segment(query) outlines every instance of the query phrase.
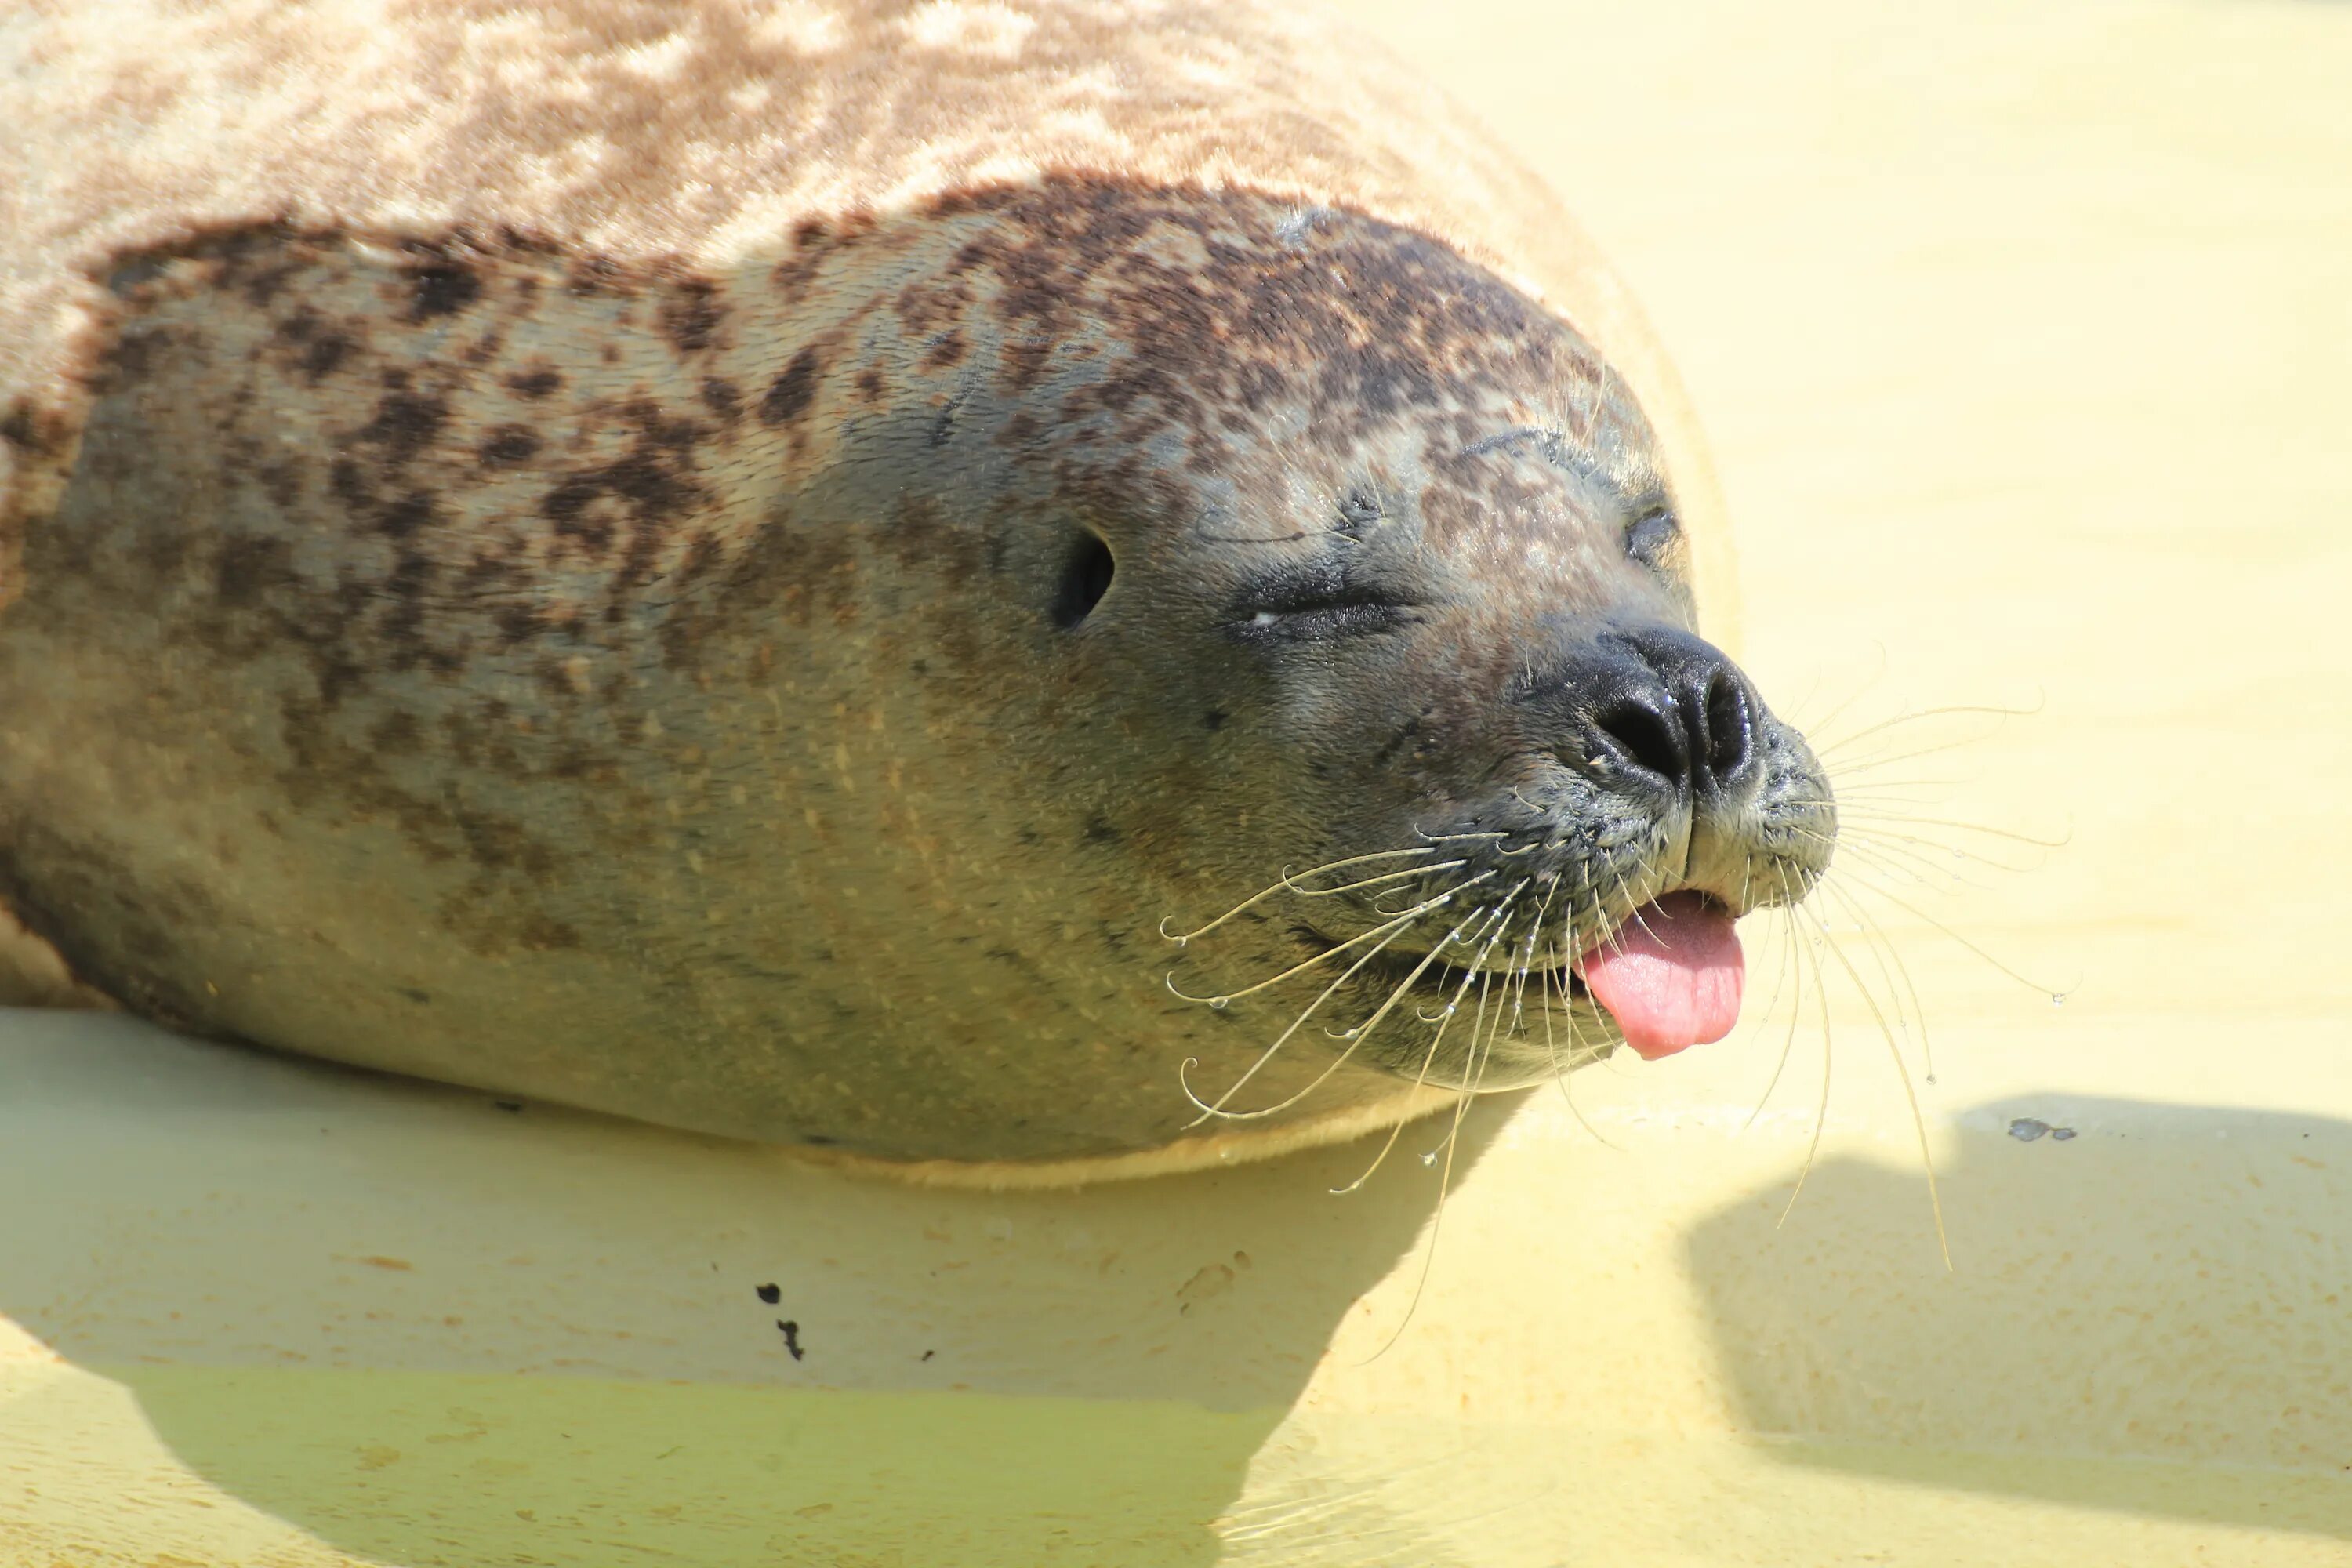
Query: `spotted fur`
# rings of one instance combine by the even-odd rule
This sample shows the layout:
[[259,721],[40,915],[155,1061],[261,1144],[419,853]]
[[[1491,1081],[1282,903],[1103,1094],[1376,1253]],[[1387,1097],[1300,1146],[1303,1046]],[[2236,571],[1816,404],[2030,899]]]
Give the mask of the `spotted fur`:
[[[379,6],[159,5],[138,50],[83,9],[0,21],[0,105],[68,153],[0,177],[0,895],[91,983],[181,1026],[728,1132],[904,1159],[1110,1159],[1184,1138],[1172,1063],[1245,1064],[1262,1039],[1166,994],[1159,921],[1307,855],[1342,853],[1528,764],[1517,711],[1533,628],[1604,609],[1687,621],[1712,538],[1707,483],[1663,361],[1546,194],[1399,71],[1272,11],[1096,5]],[[1344,651],[1279,677],[1238,606],[1273,577],[1339,571],[1335,549],[1428,604],[1405,682]],[[1421,1100],[1366,1062],[1251,1152],[1398,1115]],[[1104,615],[1057,625],[1055,587],[1090,539],[1119,563]],[[173,138],[205,95],[242,108],[184,154]],[[1316,1081],[1328,1060],[1303,1053],[1267,1070],[1274,1093]]]

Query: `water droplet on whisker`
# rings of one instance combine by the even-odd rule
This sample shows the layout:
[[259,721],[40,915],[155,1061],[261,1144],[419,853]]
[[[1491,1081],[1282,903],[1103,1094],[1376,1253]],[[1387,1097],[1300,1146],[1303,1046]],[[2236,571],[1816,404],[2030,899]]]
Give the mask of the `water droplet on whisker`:
[[1213,1010],[1226,1010],[1231,998],[1224,996],[1218,996],[1209,999],[1208,1005]]

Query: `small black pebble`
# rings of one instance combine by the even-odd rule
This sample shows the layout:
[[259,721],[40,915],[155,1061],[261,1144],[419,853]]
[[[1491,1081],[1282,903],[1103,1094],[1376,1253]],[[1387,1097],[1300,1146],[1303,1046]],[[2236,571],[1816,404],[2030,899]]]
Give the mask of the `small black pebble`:
[[772,1305],[779,1303],[781,1296],[780,1286],[774,1283],[761,1284],[755,1288],[757,1296],[763,1303]]

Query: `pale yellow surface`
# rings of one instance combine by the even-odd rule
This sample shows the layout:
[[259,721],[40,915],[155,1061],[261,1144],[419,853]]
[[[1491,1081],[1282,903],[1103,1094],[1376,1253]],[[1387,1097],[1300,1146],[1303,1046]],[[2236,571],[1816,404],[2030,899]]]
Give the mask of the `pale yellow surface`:
[[[1749,663],[1775,701],[1837,734],[1919,706],[1992,701],[2032,716],[1920,730],[1969,743],[1879,773],[1951,780],[1897,807],[2066,839],[1998,873],[1897,838],[1880,847],[1881,884],[2037,980],[2031,990],[1882,903],[1933,1032],[1936,1082],[1919,1084],[1953,1259],[1944,1269],[1903,1089],[1853,984],[1832,986],[1831,1119],[1802,1196],[1775,1228],[1804,1160],[1824,1053],[1810,982],[1791,1064],[1753,1126],[1782,1022],[1670,1063],[1580,1074],[1575,1119],[1553,1089],[1475,1116],[1431,1254],[1432,1127],[1348,1198],[1369,1149],[1069,1195],[908,1192],[794,1167],[771,1153],[187,1044],[119,1020],[0,1015],[0,1562],[47,1564],[610,1563],[2285,1564],[2352,1563],[2352,980],[2343,958],[2352,722],[2352,8],[2331,5],[1853,4],[1793,6],[1364,7],[1366,16],[1524,146],[1640,286],[1710,426],[1745,552]],[[1913,850],[1974,883],[1940,889],[1889,879]],[[1896,989],[1834,910],[1843,947],[1883,1001]],[[1758,1012],[1773,994],[1779,946],[1756,952]],[[1951,844],[1954,829],[1854,824]],[[2075,1135],[2011,1136],[2021,1117]]]

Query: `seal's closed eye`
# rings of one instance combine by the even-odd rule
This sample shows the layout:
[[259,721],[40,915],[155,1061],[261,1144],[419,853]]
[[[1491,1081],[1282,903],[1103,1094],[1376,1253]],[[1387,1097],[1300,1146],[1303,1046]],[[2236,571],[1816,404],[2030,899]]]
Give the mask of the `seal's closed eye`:
[[1679,521],[1671,510],[1659,505],[1643,509],[1627,526],[1622,539],[1627,555],[1654,571],[1671,573],[1682,537]]
[[1224,629],[1244,641],[1292,641],[1393,631],[1412,623],[1419,603],[1395,585],[1349,574],[1339,562],[1330,561],[1278,568],[1250,583],[1238,596]]

